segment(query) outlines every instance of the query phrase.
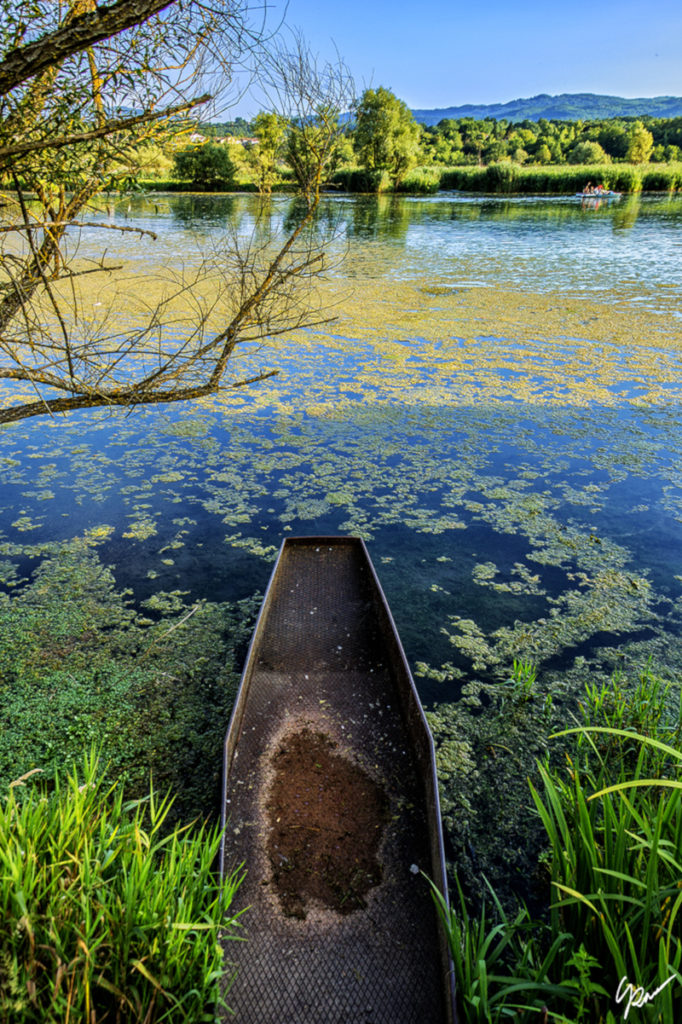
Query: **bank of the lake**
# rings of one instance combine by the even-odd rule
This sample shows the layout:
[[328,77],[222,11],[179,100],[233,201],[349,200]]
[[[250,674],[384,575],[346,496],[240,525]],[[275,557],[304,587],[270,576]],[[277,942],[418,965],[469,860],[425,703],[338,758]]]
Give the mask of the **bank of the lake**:
[[[409,170],[395,190],[398,194],[426,195],[448,190],[475,193],[539,195],[570,195],[581,192],[587,182],[602,184],[608,189],[626,194],[645,192],[672,192],[682,188],[682,163],[577,165],[521,165],[507,160],[485,166],[464,165],[451,167],[440,165],[419,166]],[[362,168],[346,167],[335,172],[327,186],[327,190],[354,193],[370,193],[378,191]],[[140,187],[146,191],[191,192],[201,190],[191,183],[165,179],[148,179],[140,182]],[[296,192],[291,180],[281,180],[271,187],[275,194]],[[232,186],[236,192],[257,193],[257,187],[251,182],[243,180]],[[380,188],[383,193],[392,191],[387,180]],[[218,187],[204,191],[223,191]]]

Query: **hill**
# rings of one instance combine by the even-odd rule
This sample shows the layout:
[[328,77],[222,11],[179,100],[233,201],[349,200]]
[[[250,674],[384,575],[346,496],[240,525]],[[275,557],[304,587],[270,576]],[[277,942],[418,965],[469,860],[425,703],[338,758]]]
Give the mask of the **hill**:
[[635,117],[648,116],[665,118],[682,117],[682,97],[664,96],[649,98],[626,98],[585,93],[553,95],[541,94],[530,98],[513,100],[506,103],[457,106],[427,110],[412,110],[415,120],[426,125],[434,125],[444,118],[457,119],[467,117],[478,119],[491,118],[516,122],[526,120],[536,121],[545,118],[549,120],[598,120],[619,117]]

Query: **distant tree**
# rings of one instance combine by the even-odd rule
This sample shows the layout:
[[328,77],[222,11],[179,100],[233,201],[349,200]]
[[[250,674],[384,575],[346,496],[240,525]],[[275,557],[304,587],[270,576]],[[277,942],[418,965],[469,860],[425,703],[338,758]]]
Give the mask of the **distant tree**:
[[653,148],[654,142],[652,133],[645,128],[641,121],[636,121],[631,130],[630,129],[628,146],[626,158],[629,162],[638,164],[649,162]]
[[493,140],[484,148],[482,155],[483,160],[487,165],[504,160],[509,154],[507,144],[500,140]]
[[177,151],[174,156],[174,173],[176,178],[182,181],[187,181],[201,188],[214,189],[228,189],[234,184],[235,167],[226,146],[208,142],[198,145],[189,145]]
[[253,175],[260,194],[269,196],[278,173],[278,163],[284,152],[284,144],[288,123],[287,119],[276,113],[261,112],[254,119],[251,126],[254,135],[259,141],[247,147],[245,152],[246,162]]
[[379,176],[386,171],[393,187],[399,183],[410,168],[416,164],[419,151],[420,129],[408,107],[389,90],[379,86],[379,89],[365,89],[357,108],[354,147],[359,163],[369,174]]
[[346,147],[343,128],[339,123],[339,110],[321,106],[312,117],[304,120],[296,118],[290,122],[286,141],[285,159],[293,171],[295,181],[304,195],[316,193],[322,185],[330,179],[343,157],[349,155]]
[[574,144],[568,152],[568,162],[572,164],[602,164],[610,162],[610,158],[606,153],[599,143],[592,141],[582,141]]
[[464,138],[464,151],[475,155],[477,164],[482,167],[483,161],[483,152],[487,144],[494,132],[494,122],[489,117],[484,120],[480,121],[473,120],[466,126]]
[[596,139],[610,156],[615,159],[625,159],[626,157],[629,143],[628,132],[625,124],[614,122],[607,122],[599,126],[596,135]]
[[550,149],[545,143],[541,143],[536,150],[534,157],[535,161],[540,164],[547,164],[551,162],[552,158],[552,154]]

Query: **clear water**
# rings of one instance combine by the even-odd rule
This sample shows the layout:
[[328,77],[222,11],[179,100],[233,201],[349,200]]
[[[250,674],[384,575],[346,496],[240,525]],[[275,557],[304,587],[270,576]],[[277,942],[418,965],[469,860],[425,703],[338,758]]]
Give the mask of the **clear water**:
[[[186,599],[231,600],[264,589],[277,548],[286,534],[353,532],[365,536],[412,665],[454,666],[444,683],[422,675],[417,681],[427,702],[453,696],[464,678],[504,676],[515,656],[530,657],[546,672],[574,672],[654,659],[675,671],[682,663],[682,442],[678,350],[657,343],[631,350],[613,337],[614,381],[603,371],[614,401],[562,401],[561,388],[547,401],[545,377],[534,378],[535,400],[516,385],[528,376],[523,345],[492,332],[466,356],[472,382],[463,389],[461,364],[447,363],[455,348],[466,348],[455,323],[447,330],[448,310],[457,311],[457,295],[471,286],[561,297],[589,295],[674,320],[682,309],[682,198],[643,197],[590,209],[571,199],[501,199],[442,195],[421,199],[333,197],[322,213],[337,229],[336,251],[345,261],[331,275],[332,283],[375,282],[383,289],[433,284],[452,304],[439,314],[444,336],[425,342],[416,321],[366,323],[367,333],[348,335],[346,325],[319,332],[319,345],[280,344],[270,361],[284,374],[243,400],[109,413],[91,411],[0,427],[0,552],[26,576],[53,546],[90,532],[101,558],[139,601],[161,591],[182,591]],[[95,229],[82,233],[80,255],[101,251],[139,267],[152,252],[155,261],[193,265],[229,222],[244,235],[256,224],[257,203],[251,197],[156,197],[137,200],[103,213],[101,219],[157,232],[157,241]],[[574,356],[575,338],[543,347],[541,321],[534,359],[545,358],[548,376]],[[270,221],[284,224],[295,215],[290,199],[275,198]],[[581,340],[587,381],[603,355],[588,339]],[[666,363],[654,400],[641,352],[653,367]],[[400,361],[383,345],[400,336]]]

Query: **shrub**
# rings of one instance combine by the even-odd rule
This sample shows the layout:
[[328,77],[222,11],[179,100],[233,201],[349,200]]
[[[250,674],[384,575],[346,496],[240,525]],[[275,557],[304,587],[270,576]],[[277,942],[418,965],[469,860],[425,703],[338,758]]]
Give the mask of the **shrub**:
[[508,161],[502,161],[502,162],[490,164],[487,169],[486,180],[487,187],[491,192],[502,193],[506,193],[514,191],[517,177],[518,166]]
[[66,1021],[101,1022],[194,1022],[214,1020],[213,1005],[221,1003],[222,953],[218,937],[236,938],[237,916],[227,913],[243,876],[239,869],[219,884],[211,871],[221,843],[219,827],[179,827],[162,836],[171,801],[158,797],[151,786],[146,798],[125,804],[121,786],[106,788],[94,752],[84,759],[83,770],[57,776],[52,794],[33,778],[26,792],[20,792],[26,779],[15,780],[0,809],[0,1019],[18,1024],[62,1024]]
[[213,143],[205,143],[201,145],[190,145],[176,152],[174,158],[174,173],[179,180],[189,182],[199,188],[210,190],[227,190],[233,186],[236,169],[226,146]]
[[410,171],[395,190],[402,193],[421,194],[432,194],[437,192],[441,186],[441,176],[440,169],[433,167],[417,167]]
[[610,158],[598,142],[590,140],[576,143],[570,150],[568,154],[568,162],[572,164],[607,164],[611,162]]

